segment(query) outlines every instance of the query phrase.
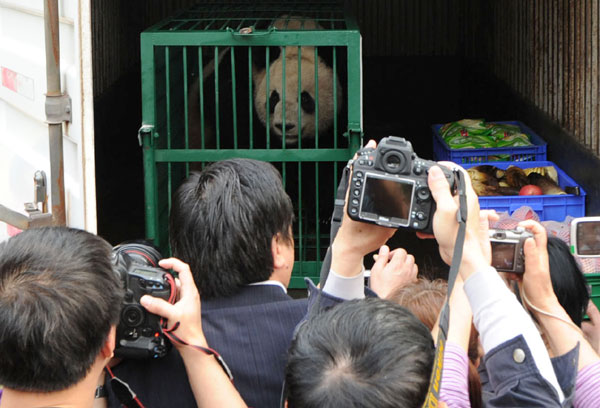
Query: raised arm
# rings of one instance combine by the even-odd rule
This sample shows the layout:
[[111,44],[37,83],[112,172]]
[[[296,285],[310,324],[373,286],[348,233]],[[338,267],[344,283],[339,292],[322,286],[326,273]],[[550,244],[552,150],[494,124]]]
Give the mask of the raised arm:
[[525,243],[524,249],[525,255],[525,272],[520,283],[525,303],[531,311],[545,334],[555,355],[563,355],[569,352],[579,345],[579,356],[577,364],[578,373],[576,382],[575,407],[595,407],[600,397],[600,357],[585,337],[584,333],[574,324],[565,310],[560,304],[553,290],[549,269],[546,231],[544,227],[535,221],[530,220],[519,223],[534,234],[534,239],[528,239]]
[[[465,179],[468,209],[468,216],[462,261],[460,265],[459,272],[464,282],[464,288],[473,312],[474,323],[480,334],[483,347],[486,354],[501,349],[512,341],[522,336],[540,373],[555,390],[560,401],[565,398],[559,385],[544,344],[532,320],[514,296],[508,289],[494,268],[490,266],[489,257],[481,240],[481,230],[478,199],[471,186],[470,179],[462,169]],[[434,167],[430,169],[428,182],[437,206],[433,221],[433,228],[442,258],[446,263],[451,264],[458,228],[456,217],[458,209],[458,198],[451,195],[448,183],[441,169]]]

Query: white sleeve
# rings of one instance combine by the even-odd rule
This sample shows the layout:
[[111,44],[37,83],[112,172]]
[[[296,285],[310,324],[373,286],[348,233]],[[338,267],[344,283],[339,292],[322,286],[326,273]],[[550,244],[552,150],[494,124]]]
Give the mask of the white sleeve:
[[327,279],[322,291],[331,295],[345,300],[360,299],[365,298],[364,289],[364,267],[358,275],[351,277],[344,277],[337,274],[331,269]]
[[464,289],[472,308],[474,324],[479,332],[483,348],[486,353],[501,344],[519,335],[523,336],[530,350],[536,365],[542,376],[554,387],[558,394],[561,402],[564,400],[564,395],[558,383],[551,361],[544,343],[530,316],[516,298],[493,267],[489,267],[489,270],[480,270],[470,276],[464,283]]

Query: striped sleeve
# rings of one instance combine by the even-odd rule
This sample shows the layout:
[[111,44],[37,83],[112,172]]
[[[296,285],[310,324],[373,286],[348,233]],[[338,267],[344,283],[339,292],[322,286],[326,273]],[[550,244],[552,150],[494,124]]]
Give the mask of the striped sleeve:
[[468,386],[468,358],[466,352],[457,344],[448,341],[444,352],[443,369],[440,391],[440,400],[446,403],[449,408],[470,408],[470,404]]
[[593,408],[598,406],[598,401],[600,401],[600,361],[597,361],[585,367],[578,372],[576,380],[574,406],[576,408]]

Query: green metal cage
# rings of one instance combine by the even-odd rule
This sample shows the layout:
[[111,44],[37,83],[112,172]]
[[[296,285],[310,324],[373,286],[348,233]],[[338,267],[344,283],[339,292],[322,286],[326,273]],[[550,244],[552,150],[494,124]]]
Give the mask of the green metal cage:
[[[280,170],[286,190],[293,200],[296,216],[294,230],[296,257],[290,288],[304,287],[304,276],[318,281],[321,263],[329,243],[329,224],[338,178],[345,163],[361,145],[362,129],[362,92],[361,35],[355,22],[338,2],[250,3],[213,3],[197,5],[153,26],[141,34],[142,91],[142,124],[139,134],[144,156],[146,235],[168,254],[168,218],[172,195],[182,180],[192,171],[203,168],[208,163],[234,157],[256,159],[271,162]],[[265,83],[263,92],[257,81],[259,74]],[[326,116],[332,119],[323,126]]]

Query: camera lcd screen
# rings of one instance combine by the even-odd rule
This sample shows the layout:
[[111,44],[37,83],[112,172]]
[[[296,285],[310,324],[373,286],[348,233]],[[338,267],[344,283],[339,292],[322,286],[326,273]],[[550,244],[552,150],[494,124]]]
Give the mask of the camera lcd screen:
[[577,253],[580,255],[589,256],[600,255],[600,221],[585,221],[577,223],[577,229],[576,233],[577,237]]
[[498,270],[509,271],[513,271],[515,258],[516,243],[509,243],[497,242],[491,241],[492,257],[492,266]]
[[398,225],[405,226],[409,224],[410,212],[414,187],[414,181],[410,180],[394,178],[395,179],[382,178],[367,174],[365,180],[363,197],[360,211],[362,216],[371,219],[387,219]]

